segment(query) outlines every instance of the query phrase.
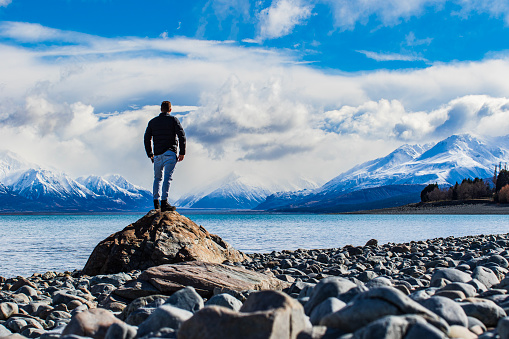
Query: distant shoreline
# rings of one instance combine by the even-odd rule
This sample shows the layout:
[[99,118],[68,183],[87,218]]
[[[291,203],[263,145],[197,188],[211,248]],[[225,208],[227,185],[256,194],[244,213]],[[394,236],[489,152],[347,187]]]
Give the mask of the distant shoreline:
[[447,215],[487,215],[491,214],[498,215],[509,214],[509,204],[499,204],[486,200],[468,200],[466,201],[449,201],[426,203],[417,203],[401,206],[389,208],[342,213],[343,214],[425,214],[436,215],[440,214]]

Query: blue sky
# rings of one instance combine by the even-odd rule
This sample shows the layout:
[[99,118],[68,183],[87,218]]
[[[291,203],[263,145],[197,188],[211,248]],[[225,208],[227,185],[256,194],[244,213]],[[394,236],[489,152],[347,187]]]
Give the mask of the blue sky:
[[189,155],[176,175],[175,189],[177,196],[231,173],[298,180],[303,178],[323,182],[361,162],[382,156],[404,143],[434,142],[453,133],[506,135],[509,127],[508,76],[509,2],[498,0],[488,2],[477,0],[349,0],[275,0],[253,1],[239,0],[175,1],[57,0],[0,0],[0,143],[30,160],[58,168],[73,175],[119,173],[139,184],[150,187],[150,164],[146,164],[140,139],[147,122],[158,110],[157,105],[163,100],[171,100],[190,138]]

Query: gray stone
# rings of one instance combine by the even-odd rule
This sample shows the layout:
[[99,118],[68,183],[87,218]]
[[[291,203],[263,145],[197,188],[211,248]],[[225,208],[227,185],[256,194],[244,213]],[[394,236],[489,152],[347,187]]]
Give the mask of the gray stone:
[[493,327],[497,325],[498,321],[506,316],[506,312],[500,307],[490,300],[483,299],[471,298],[476,300],[468,300],[467,302],[463,302],[459,303],[467,315],[478,319],[487,327]]
[[14,293],[21,293],[26,295],[30,297],[34,297],[38,295],[41,292],[37,293],[39,292],[34,288],[28,285],[25,285],[21,287]]
[[108,329],[104,338],[107,339],[132,339],[136,337],[137,333],[137,328],[133,326],[128,325],[124,323],[113,323]]
[[218,294],[210,298],[205,304],[205,306],[213,306],[213,305],[225,307],[231,309],[235,311],[239,311],[242,306],[242,302],[233,296],[229,294],[225,293],[221,293],[223,294]]
[[472,276],[473,279],[476,279],[482,283],[488,288],[490,288],[495,285],[499,284],[500,282],[496,274],[490,269],[486,267],[481,266],[477,266],[473,271]]
[[361,294],[345,307],[323,318],[320,324],[329,327],[338,328],[347,332],[353,332],[365,326],[371,322],[386,316],[393,315],[415,314],[425,316],[427,321],[439,328],[447,328],[447,323],[442,319],[432,312],[411,299],[395,288],[387,287],[371,289],[366,292]]
[[177,331],[173,329],[169,328],[162,328],[155,332],[151,333],[143,337],[143,339],[150,338],[160,338],[173,339],[177,339]]
[[509,266],[509,262],[503,256],[499,255],[492,255],[488,260],[488,262],[497,264],[499,266],[503,268],[508,268]]
[[385,277],[375,277],[375,278],[371,280],[366,283],[366,287],[371,288],[381,287],[388,286],[388,287],[393,286],[393,284],[391,280]]
[[0,320],[5,320],[9,319],[12,315],[18,313],[19,309],[17,304],[13,302],[4,302],[0,303]]
[[[217,339],[237,338],[250,339],[265,338],[272,339],[287,338],[292,339],[297,338],[297,334],[309,327],[305,323],[296,321],[295,313],[295,309],[289,308],[270,309],[265,311],[245,312],[236,312],[232,310],[218,306],[206,307],[194,314],[192,318],[182,324],[178,332],[178,339],[200,339],[198,338]],[[297,318],[305,317],[302,307],[301,307]],[[256,301],[253,306],[268,306],[261,302]]]
[[156,301],[157,306],[164,304],[169,297],[165,295],[152,295],[148,296],[140,297],[132,301],[122,312],[118,317],[122,320],[126,320],[131,313],[142,307],[144,307]]
[[335,312],[346,306],[346,303],[334,297],[330,297],[325,300],[314,308],[310,316],[310,320],[313,325],[318,325],[323,317],[327,316],[327,315]]
[[482,282],[477,279],[473,278],[472,280],[467,283],[475,287],[478,294],[483,293],[487,291],[488,291],[488,289]]
[[138,330],[138,336],[141,337],[151,332],[155,332],[164,327],[168,327],[174,329],[178,329],[182,323],[192,317],[193,313],[173,306],[166,304],[157,308],[144,322],[139,325]]
[[453,282],[448,284],[440,290],[445,291],[459,291],[463,292],[466,297],[473,297],[475,296],[477,291],[476,291],[475,287],[471,285],[466,283]]
[[0,337],[4,337],[9,335],[13,333],[7,328],[3,325],[0,324]]
[[509,339],[509,317],[505,317],[501,319],[500,319],[497,325],[497,331],[500,337],[500,339]]
[[188,286],[172,294],[168,300],[165,303],[194,313],[204,307],[204,303],[202,298],[196,291],[193,287]]
[[433,297],[423,300],[419,303],[445,320],[446,320],[449,325],[455,325],[468,326],[468,320],[467,316],[460,305],[453,301],[447,298],[438,296],[433,296]]
[[306,314],[310,315],[314,307],[330,297],[338,297],[351,289],[356,287],[356,284],[346,279],[337,277],[329,277],[321,280],[313,289],[310,295],[310,297],[304,308]]
[[93,277],[90,281],[90,285],[103,284],[111,284],[115,286],[115,287],[119,287],[124,284],[128,281],[132,279],[128,274],[124,273],[120,273],[103,275],[97,275]]
[[465,283],[471,280],[472,279],[470,275],[466,273],[456,269],[452,268],[444,268],[442,269],[437,269],[433,274],[431,278],[430,284],[431,286],[435,286],[436,282],[440,279],[445,279],[451,282],[465,282]]
[[125,321],[128,325],[138,326],[146,320],[147,320],[150,315],[156,310],[156,307],[141,307],[135,310],[136,311],[131,312]]
[[388,339],[419,338],[440,339],[445,338],[445,334],[435,327],[427,323],[426,320],[419,316],[413,315],[407,316],[387,316],[377,320],[362,328],[354,333],[354,339],[362,339],[381,338]]

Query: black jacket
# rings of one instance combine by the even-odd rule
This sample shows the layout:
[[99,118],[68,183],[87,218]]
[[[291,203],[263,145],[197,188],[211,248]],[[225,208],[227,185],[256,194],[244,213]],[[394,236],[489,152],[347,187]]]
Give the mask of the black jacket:
[[[186,140],[185,133],[178,119],[168,113],[160,113],[158,116],[150,120],[146,129],[144,136],[144,143],[146,152],[148,157],[155,155],[159,155],[165,153],[167,150],[171,150],[177,154],[177,144],[179,147],[179,155],[185,155]],[[154,149],[152,153],[151,141],[153,138]]]

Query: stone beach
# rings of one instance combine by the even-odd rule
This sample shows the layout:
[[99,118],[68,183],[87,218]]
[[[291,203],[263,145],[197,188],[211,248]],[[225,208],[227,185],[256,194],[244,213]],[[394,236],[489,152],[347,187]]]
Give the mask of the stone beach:
[[401,244],[380,244],[374,238],[363,246],[248,254],[236,251],[219,238],[177,213],[151,211],[142,219],[109,237],[95,249],[86,269],[72,272],[35,274],[30,277],[0,278],[0,338],[96,338],[121,339],[144,338],[307,338],[340,339],[356,338],[509,338],[509,234],[440,238]]

